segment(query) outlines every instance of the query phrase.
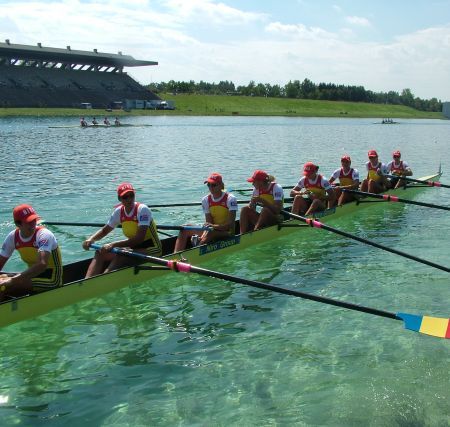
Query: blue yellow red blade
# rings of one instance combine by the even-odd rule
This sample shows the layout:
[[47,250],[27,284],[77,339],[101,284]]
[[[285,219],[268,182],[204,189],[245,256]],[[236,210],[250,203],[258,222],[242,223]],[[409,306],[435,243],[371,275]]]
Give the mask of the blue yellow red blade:
[[397,313],[396,316],[403,320],[405,328],[414,331],[432,336],[443,338],[450,339],[450,319],[431,317],[430,316],[414,315],[406,313]]

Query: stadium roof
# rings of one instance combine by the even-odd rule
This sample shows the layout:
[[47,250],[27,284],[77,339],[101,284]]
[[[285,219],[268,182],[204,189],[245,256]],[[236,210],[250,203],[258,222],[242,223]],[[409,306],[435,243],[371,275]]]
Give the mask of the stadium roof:
[[0,43],[0,58],[13,59],[19,59],[39,61],[44,61],[61,62],[75,64],[95,65],[102,67],[129,67],[158,65],[158,62],[153,61],[135,60],[131,55],[124,55],[120,52],[116,54],[98,52],[96,48],[91,51],[74,50],[69,46],[64,49],[59,48],[45,47],[40,43],[35,46],[16,44],[12,44],[7,39],[5,43]]

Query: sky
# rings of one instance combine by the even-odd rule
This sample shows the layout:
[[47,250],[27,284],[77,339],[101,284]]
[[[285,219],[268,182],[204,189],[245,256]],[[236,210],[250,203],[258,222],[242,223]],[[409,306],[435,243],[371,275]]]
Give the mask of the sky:
[[232,81],[237,85],[246,85],[250,82],[285,85],[288,81],[309,79],[316,83],[322,82],[349,85],[361,85],[376,92],[401,91],[408,87],[415,96],[425,99],[436,98],[443,101],[450,101],[450,0],[282,0],[74,0],[54,1],[0,0],[0,42],[9,39],[12,43],[64,48],[69,45],[74,49],[112,53],[122,52],[140,60],[157,61],[160,65],[125,69],[129,74],[143,84],[172,80],[218,82],[224,80]]

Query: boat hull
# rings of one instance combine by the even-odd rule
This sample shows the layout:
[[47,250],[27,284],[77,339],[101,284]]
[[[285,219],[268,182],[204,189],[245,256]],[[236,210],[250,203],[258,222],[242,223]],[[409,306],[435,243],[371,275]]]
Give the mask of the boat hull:
[[[149,270],[132,267],[127,267],[87,279],[83,278],[91,260],[87,259],[64,266],[64,279],[65,283],[62,287],[49,291],[22,297],[0,303],[0,328],[20,321],[36,317],[62,307],[106,294],[137,283],[141,283],[161,276],[172,271],[159,267]],[[283,224],[297,224],[299,227],[284,227],[276,225],[257,231],[234,236],[228,240],[215,242],[186,250],[178,253],[172,253],[176,238],[174,237],[163,239],[164,258],[181,260],[185,260],[193,265],[198,265],[215,257],[222,256],[302,230],[312,230],[306,224],[293,220],[286,220]],[[353,202],[318,213],[314,216],[324,223],[328,223],[378,203],[385,203],[382,199],[371,203],[363,203]],[[391,190],[387,193],[400,196],[407,193],[411,197],[424,186],[412,185],[405,188]],[[437,174],[421,178],[421,180],[428,181],[437,180],[441,174]]]

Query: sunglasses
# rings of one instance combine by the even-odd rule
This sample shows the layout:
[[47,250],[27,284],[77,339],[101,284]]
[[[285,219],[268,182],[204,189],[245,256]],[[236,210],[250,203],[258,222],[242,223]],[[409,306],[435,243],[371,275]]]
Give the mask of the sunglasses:
[[218,183],[207,183],[207,186],[211,188],[211,187],[215,187],[219,185]]
[[133,198],[134,198],[135,194],[134,196],[134,193],[127,193],[119,198],[122,200],[127,200]]

